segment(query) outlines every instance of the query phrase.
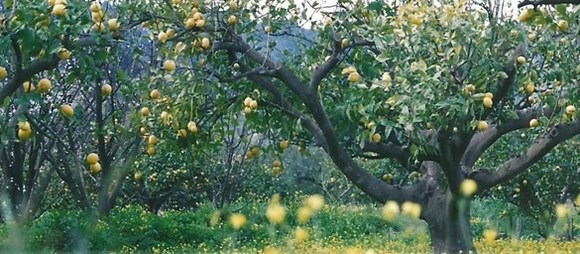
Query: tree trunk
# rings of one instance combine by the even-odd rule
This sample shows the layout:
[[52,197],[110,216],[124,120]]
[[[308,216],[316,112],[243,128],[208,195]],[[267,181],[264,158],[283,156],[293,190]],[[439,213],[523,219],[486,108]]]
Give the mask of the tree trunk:
[[455,196],[448,191],[444,193],[436,191],[430,198],[426,206],[424,206],[425,210],[423,216],[428,224],[431,238],[431,245],[434,253],[476,253],[473,243],[470,223],[470,214],[469,212],[470,200]]

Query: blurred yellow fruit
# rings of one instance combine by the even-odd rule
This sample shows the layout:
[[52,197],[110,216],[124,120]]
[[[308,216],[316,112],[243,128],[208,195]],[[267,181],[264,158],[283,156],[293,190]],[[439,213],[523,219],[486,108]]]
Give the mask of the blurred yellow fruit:
[[191,132],[195,134],[198,130],[196,123],[192,121],[190,121],[187,126],[188,130]]
[[282,151],[283,150],[287,149],[289,145],[289,141],[287,140],[282,140],[279,145],[279,147]]
[[231,215],[229,219],[229,222],[233,229],[238,230],[245,225],[247,221],[246,216],[240,213],[235,213]]
[[392,221],[400,212],[400,209],[398,203],[394,201],[387,201],[384,205],[382,209],[382,214],[384,219],[388,221]]
[[568,105],[565,109],[565,113],[566,115],[571,116],[575,113],[576,109],[574,105]]
[[31,134],[31,130],[19,129],[17,134],[19,139],[22,141],[24,141],[30,138]]
[[269,205],[266,211],[266,216],[270,223],[273,224],[280,224],[284,222],[284,219],[286,214],[286,210],[282,205],[278,204],[272,204],[270,205]]
[[300,243],[308,240],[309,236],[309,234],[305,229],[298,227],[297,227],[294,232],[295,241]]
[[526,63],[526,58],[523,56],[518,56],[517,58],[517,62],[518,64],[522,64]]
[[360,78],[360,74],[359,76],[358,72],[351,72],[348,76],[348,81],[352,83],[354,83],[359,82]]
[[209,49],[211,47],[210,40],[207,38],[203,38],[201,42],[201,47],[205,49]]
[[462,181],[460,185],[460,191],[462,195],[467,197],[471,196],[476,193],[477,189],[477,184],[474,180],[470,179],[466,179]]
[[52,10],[52,14],[56,16],[62,16],[66,15],[66,6],[62,4],[55,4]]

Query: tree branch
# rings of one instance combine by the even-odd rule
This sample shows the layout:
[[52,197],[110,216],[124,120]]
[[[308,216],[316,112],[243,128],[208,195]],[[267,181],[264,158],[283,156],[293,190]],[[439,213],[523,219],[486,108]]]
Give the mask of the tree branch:
[[336,32],[333,36],[334,46],[333,52],[325,62],[317,67],[312,73],[310,81],[310,93],[316,94],[320,83],[323,78],[327,76],[330,71],[335,68],[335,67],[340,61],[339,56],[342,51],[341,38]]
[[554,127],[539,138],[526,150],[524,154],[513,157],[500,166],[498,170],[492,175],[478,174],[476,178],[475,178],[482,190],[484,190],[506,181],[523,172],[539,160],[556,146],[561,143],[571,138],[576,135],[580,134],[580,119],[563,125],[558,125]]
[[524,0],[518,4],[518,8],[521,8],[527,5],[532,5],[535,7],[537,7],[539,5],[548,5],[567,4],[580,4],[580,0],[536,0],[538,1],[530,0]]
[[498,125],[492,126],[485,130],[474,135],[469,144],[462,158],[461,165],[471,168],[482,154],[494,143],[502,136],[512,131],[529,127],[529,121],[534,118],[538,118],[540,116],[550,116],[555,111],[551,108],[545,108],[543,109],[525,109],[517,111],[518,118],[510,120]]

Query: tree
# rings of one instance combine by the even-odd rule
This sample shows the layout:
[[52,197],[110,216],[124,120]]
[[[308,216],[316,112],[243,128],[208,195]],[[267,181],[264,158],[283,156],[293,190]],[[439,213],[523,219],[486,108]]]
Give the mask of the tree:
[[[134,30],[144,40],[155,39],[148,72],[131,74],[131,86],[140,87],[141,105],[135,105],[136,112],[148,103],[160,120],[177,124],[153,126],[163,140],[180,141],[179,134],[188,121],[227,118],[223,121],[206,121],[198,126],[205,131],[208,148],[226,137],[236,119],[242,119],[254,132],[267,135],[272,141],[264,150],[276,151],[280,140],[286,140],[302,148],[309,143],[323,148],[340,171],[357,187],[378,202],[395,201],[428,223],[434,252],[474,251],[468,214],[472,195],[478,195],[525,172],[555,147],[580,133],[580,121],[576,108],[580,97],[577,39],[579,10],[563,6],[522,10],[518,22],[497,19],[489,8],[469,5],[462,0],[432,8],[422,1],[413,1],[396,7],[383,2],[342,1],[330,7],[313,0],[298,6],[295,2],[271,1],[266,7],[259,3],[238,1],[174,1],[120,2],[106,15],[97,4],[55,2],[50,8],[43,3],[31,9],[14,8],[22,14],[37,13],[33,15],[11,15],[8,20],[11,41],[21,42],[31,37],[47,41],[49,58],[31,61],[22,69],[20,47],[14,47],[7,81],[0,91],[0,101],[12,95],[22,83],[40,72],[58,67],[58,50],[63,47],[70,51],[89,45],[105,47],[123,40],[117,30]],[[529,130],[534,140],[504,160],[487,161],[485,169],[476,165],[478,159],[502,137],[512,135],[519,130]],[[408,174],[413,181],[396,183],[382,180],[357,162],[356,157],[398,162],[400,166],[385,170],[395,175]],[[50,28],[43,32],[32,30],[39,20],[47,20]],[[40,45],[24,51],[29,57],[43,51]],[[139,118],[134,124],[144,128],[149,118]],[[317,20],[310,17],[312,10],[323,19]],[[185,140],[188,145],[198,142],[196,138]],[[299,26],[311,27],[308,33]],[[84,33],[91,25],[94,32]],[[135,27],[144,20],[143,28]],[[15,138],[16,132],[6,132]],[[144,50],[133,42],[137,50]]]
[[[301,22],[300,8],[291,3],[285,8],[273,3],[260,14],[260,6],[245,3],[240,7],[236,2],[201,5],[175,1],[171,4],[160,3],[156,12],[173,13],[174,17],[155,24],[176,30],[176,36],[161,42],[163,48],[171,49],[174,43],[194,41],[192,49],[187,48],[180,54],[165,53],[185,69],[173,75],[182,77],[191,72],[203,85],[217,85],[230,98],[243,98],[254,89],[260,90],[259,104],[268,106],[255,112],[244,112],[258,116],[247,121],[259,122],[258,126],[306,136],[328,153],[340,171],[359,188],[378,202],[394,201],[418,203],[422,208],[419,216],[429,224],[434,252],[474,251],[469,221],[469,204],[473,194],[479,194],[524,172],[556,146],[580,133],[580,121],[573,109],[579,95],[577,73],[578,57],[564,57],[564,53],[578,55],[574,44],[576,27],[567,21],[579,16],[577,11],[568,11],[564,5],[539,11],[524,10],[519,22],[497,19],[480,8],[459,2],[432,9],[420,1],[392,8],[380,2],[372,2],[367,4],[342,2],[328,10],[322,24],[313,22],[312,26],[318,33],[315,39],[294,34],[287,18]],[[534,141],[505,161],[494,161],[489,168],[473,167],[477,161],[500,137],[528,128],[538,130]],[[352,157],[361,155],[398,161],[408,173],[419,172],[422,176],[409,186],[398,186],[382,181],[360,166]],[[276,46],[276,37],[292,34],[301,40],[299,50],[283,50]],[[289,125],[281,116],[296,121],[297,125]],[[276,121],[263,121],[266,115],[275,116]],[[325,8],[313,2],[313,8]],[[247,110],[233,106],[230,110]]]

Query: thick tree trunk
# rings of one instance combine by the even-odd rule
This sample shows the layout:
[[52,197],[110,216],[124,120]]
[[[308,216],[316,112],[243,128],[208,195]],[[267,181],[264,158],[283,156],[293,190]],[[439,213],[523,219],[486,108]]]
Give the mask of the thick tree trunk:
[[444,193],[435,192],[426,205],[424,214],[424,218],[428,224],[431,238],[431,245],[433,249],[433,253],[476,253],[473,243],[470,222],[470,215],[469,210],[470,200],[457,197],[448,191]]

